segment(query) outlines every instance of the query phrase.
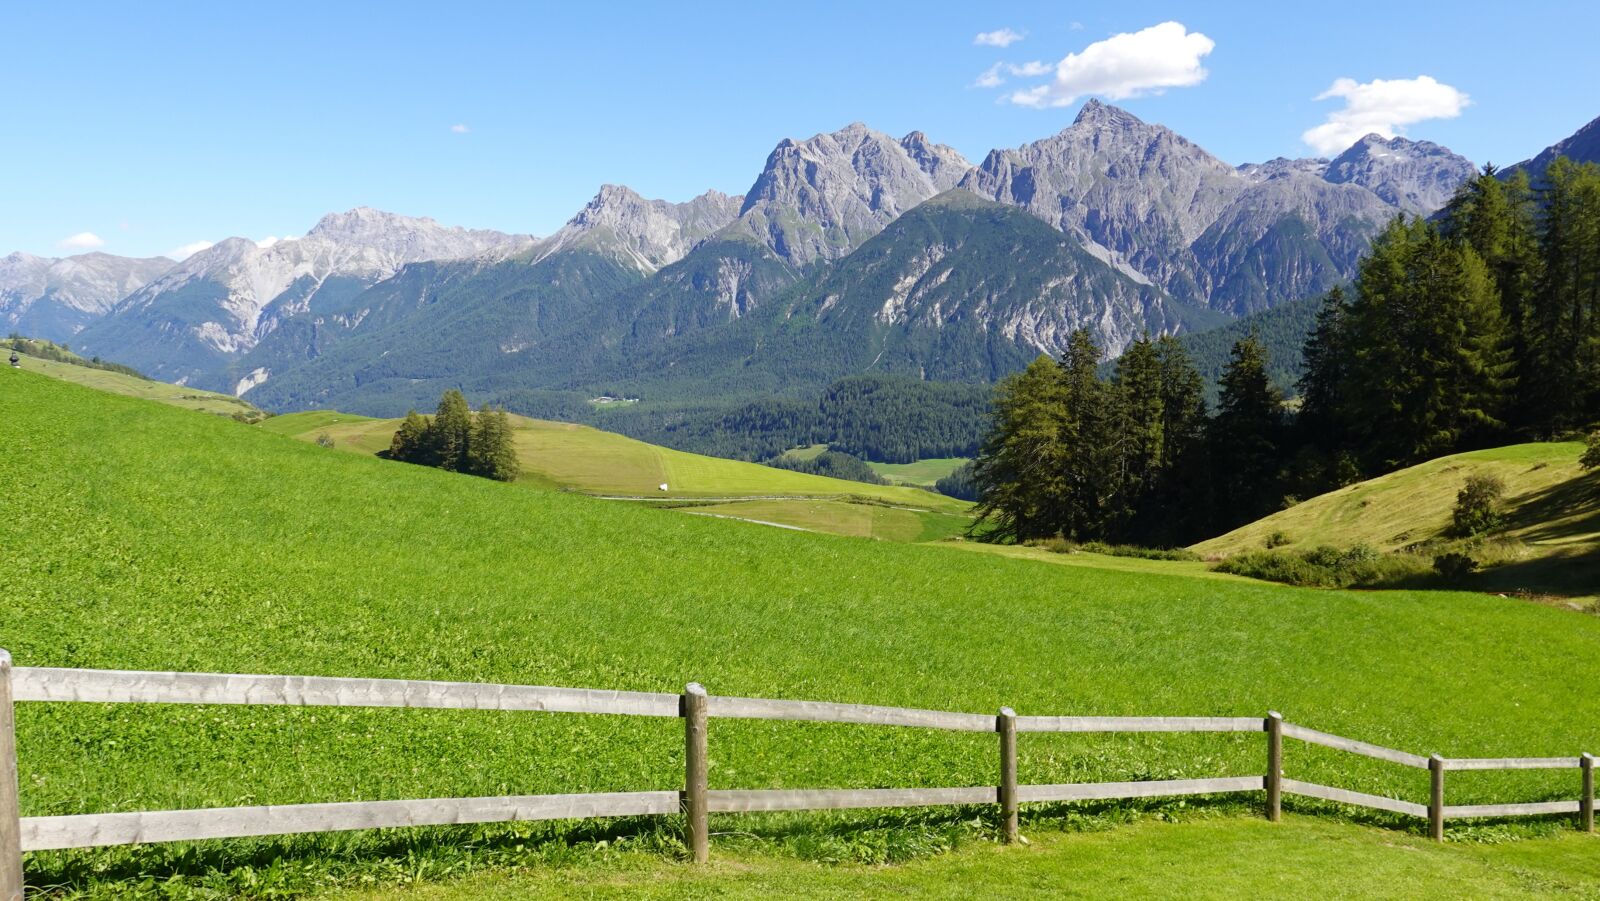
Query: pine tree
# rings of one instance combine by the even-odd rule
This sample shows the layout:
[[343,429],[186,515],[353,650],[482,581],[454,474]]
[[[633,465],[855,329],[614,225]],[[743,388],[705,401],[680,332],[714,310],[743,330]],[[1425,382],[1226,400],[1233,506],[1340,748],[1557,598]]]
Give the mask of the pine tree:
[[1303,346],[1303,374],[1297,385],[1302,403],[1296,421],[1303,442],[1333,449],[1344,442],[1344,430],[1340,415],[1343,405],[1341,392],[1347,380],[1350,366],[1350,349],[1347,342],[1346,321],[1348,306],[1344,290],[1336,285],[1324,296],[1313,327]]
[[980,521],[992,524],[994,538],[1018,541],[1051,536],[1057,532],[1066,506],[1066,397],[1062,369],[1048,356],[1040,356],[1022,372],[1004,379],[997,387],[993,404],[994,426],[973,463],[973,476],[982,497],[977,510]]
[[468,459],[471,439],[472,419],[470,408],[462,392],[456,389],[450,389],[444,392],[429,431],[429,443],[435,466],[450,471],[460,471]]
[[1253,333],[1237,341],[1232,350],[1230,362],[1221,380],[1218,413],[1209,426],[1213,484],[1216,492],[1214,527],[1220,530],[1259,518],[1272,510],[1282,496],[1279,487],[1280,454],[1283,441],[1282,397],[1268,377],[1266,350]]
[[504,411],[485,405],[475,417],[468,446],[464,471],[480,476],[506,482],[514,481],[518,476],[520,469],[508,416]]
[[1102,352],[1087,330],[1079,328],[1071,334],[1060,362],[1064,393],[1064,471],[1067,492],[1066,505],[1057,530],[1066,537],[1082,540],[1103,539],[1116,523],[1121,512],[1117,502],[1122,490],[1118,432],[1118,396],[1111,386],[1099,377],[1098,368]]
[[1370,255],[1361,263],[1355,299],[1348,309],[1349,372],[1341,390],[1342,416],[1371,471],[1385,471],[1491,441],[1503,428],[1502,418],[1512,385],[1504,322],[1494,284],[1482,259],[1466,243],[1445,237],[1432,223],[1397,218],[1374,242]]
[[1536,384],[1528,393],[1542,425],[1553,434],[1600,421],[1600,279],[1600,167],[1559,158],[1547,169],[1542,197],[1544,212],[1538,228],[1544,268],[1532,311],[1530,356]]
[[1212,508],[1205,442],[1205,428],[1208,418],[1204,395],[1204,380],[1181,342],[1174,337],[1164,336],[1157,341],[1163,413],[1163,467],[1157,491],[1143,503],[1138,541],[1151,545],[1172,546],[1187,544],[1203,536],[1206,526],[1204,513]]
[[429,458],[429,422],[413,409],[409,411],[402,423],[393,436],[388,454],[390,459],[405,462],[424,465],[434,465]]
[[1122,540],[1133,538],[1128,524],[1148,503],[1158,489],[1167,464],[1165,435],[1166,415],[1162,381],[1162,362],[1153,342],[1147,334],[1129,346],[1117,361],[1115,372],[1115,443],[1119,472],[1115,475],[1117,497],[1113,512],[1117,539]]

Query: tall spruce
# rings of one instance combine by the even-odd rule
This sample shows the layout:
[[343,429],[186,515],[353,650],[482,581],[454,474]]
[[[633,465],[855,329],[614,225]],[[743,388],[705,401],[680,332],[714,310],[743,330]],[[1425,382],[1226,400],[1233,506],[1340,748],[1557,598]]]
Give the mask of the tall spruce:
[[1087,330],[1079,328],[1070,335],[1060,363],[1064,394],[1064,415],[1066,507],[1059,523],[1059,533],[1069,538],[1086,540],[1104,537],[1115,528],[1124,512],[1118,502],[1123,487],[1120,481],[1122,448],[1118,438],[1118,397],[1112,386],[1099,378],[1098,369],[1102,352]]
[[1271,512],[1282,496],[1279,487],[1280,458],[1284,436],[1284,418],[1281,395],[1269,379],[1266,349],[1253,333],[1237,341],[1232,350],[1230,362],[1221,379],[1218,410],[1207,431],[1211,457],[1211,479],[1215,495],[1213,527],[1223,531]]
[[1066,471],[1067,446],[1066,395],[1062,368],[1048,356],[1040,356],[1023,371],[999,382],[993,402],[993,427],[974,462],[972,474],[980,492],[979,521],[991,524],[993,537],[1004,540],[1023,541],[1057,534],[1067,504]]
[[485,404],[474,419],[467,451],[465,471],[475,475],[500,481],[511,482],[519,476],[520,468],[508,415],[503,411]]
[[1486,442],[1499,434],[1512,383],[1510,359],[1498,296],[1486,266],[1471,246],[1443,235],[1433,223],[1397,218],[1380,235],[1360,267],[1356,295],[1348,310],[1349,376],[1342,388],[1345,419],[1370,471],[1385,471]]
[[1546,171],[1539,233],[1543,262],[1542,278],[1533,305],[1530,360],[1535,383],[1527,394],[1546,431],[1554,435],[1600,421],[1600,306],[1600,166],[1558,158]]
[[470,408],[462,392],[456,389],[448,389],[442,396],[429,430],[430,444],[435,466],[450,471],[460,471],[469,458],[472,427],[472,416]]
[[423,465],[433,465],[428,431],[430,423],[413,409],[409,411],[392,438],[388,454],[389,458],[400,461]]

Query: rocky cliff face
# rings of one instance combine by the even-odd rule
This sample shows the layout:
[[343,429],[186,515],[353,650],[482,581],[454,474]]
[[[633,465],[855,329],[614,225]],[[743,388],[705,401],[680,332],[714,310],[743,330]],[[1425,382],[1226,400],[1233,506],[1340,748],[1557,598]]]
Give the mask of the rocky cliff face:
[[971,165],[950,147],[933,143],[917,131],[898,141],[857,122],[833,133],[820,134],[802,142],[786,139],[775,148],[745,198],[735,231],[769,247],[778,257],[799,268],[842,257],[906,211],[955,185]]
[[0,259],[0,328],[57,342],[69,341],[87,325],[110,311],[119,300],[153,280],[175,264],[165,257],[137,259],[92,252],[65,258],[46,258],[18,252]]
[[1538,178],[1555,158],[1564,156],[1577,162],[1600,163],[1600,117],[1581,128],[1572,135],[1550,146],[1534,157],[1501,171],[1508,176],[1515,171],[1526,171],[1531,178]]

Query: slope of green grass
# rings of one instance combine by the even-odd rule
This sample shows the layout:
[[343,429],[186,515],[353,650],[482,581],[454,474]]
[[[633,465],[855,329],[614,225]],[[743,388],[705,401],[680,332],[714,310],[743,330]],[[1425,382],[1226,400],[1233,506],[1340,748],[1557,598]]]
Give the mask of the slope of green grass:
[[156,401],[183,408],[224,415],[260,413],[251,403],[237,397],[151,380],[123,373],[33,357],[22,352],[19,362],[22,370],[104,391]]
[[901,542],[936,541],[962,534],[972,522],[969,516],[832,500],[781,501],[771,500],[753,500],[684,508],[692,512],[787,525],[812,531]]
[[1514,590],[1526,587],[1586,595],[1600,593],[1600,474],[1583,472],[1578,463],[1581,442],[1523,444],[1447,456],[1359,483],[1311,499],[1213,539],[1194,545],[1193,550],[1214,558],[1262,548],[1276,534],[1287,548],[1329,545],[1346,548],[1361,543],[1386,551],[1446,537],[1456,496],[1469,475],[1495,475],[1505,482],[1506,529],[1497,535],[1497,553],[1511,559],[1480,575],[1479,586],[1487,590]]
[[869,466],[876,472],[896,484],[930,487],[968,462],[968,458],[928,458],[905,464],[894,464],[869,462]]
[[[987,712],[1009,703],[1023,713],[1258,715],[1273,707],[1304,724],[1422,753],[1566,755],[1600,747],[1600,698],[1594,691],[1600,619],[1472,593],[1306,591],[1261,583],[1039,563],[996,555],[808,534],[501,484],[329,450],[216,417],[206,417],[0,368],[0,416],[9,436],[0,466],[7,507],[0,519],[0,640],[20,664],[455,679],[666,691],[701,680],[713,693],[852,701]],[[458,711],[22,704],[17,711],[25,814],[412,797],[675,788],[681,782],[682,725],[672,720]],[[342,835],[29,855],[31,880],[110,892],[145,875],[223,894],[346,879],[397,879],[516,859],[577,827],[553,824]],[[711,730],[713,788],[848,787],[994,784],[994,737],[898,729],[717,720]],[[1021,777],[1030,783],[1260,773],[1261,736],[1027,736],[1021,742]],[[889,835],[888,842],[861,839],[868,860],[936,846],[948,827],[980,816],[860,813],[789,820],[725,817],[713,829],[758,832],[804,856],[820,835],[799,824],[825,822],[833,834]],[[1426,774],[1291,745],[1290,776],[1424,800]],[[1573,797],[1574,773],[1452,775],[1452,804]],[[668,848],[673,833],[622,823],[613,834]]]
[[[971,505],[944,496],[910,488],[870,485],[674,450],[585,426],[512,416],[513,432],[526,481],[594,494],[670,498],[794,495],[821,497],[858,496],[900,505],[959,512]],[[285,416],[293,422],[274,429],[310,441],[325,433],[340,447],[372,454],[387,448],[399,421],[318,412]],[[660,491],[660,484],[668,484],[669,491]]]
[[1592,897],[1600,893],[1600,844],[1592,837],[1574,835],[1493,846],[1443,845],[1348,824],[1291,815],[1279,824],[1240,819],[1212,819],[1173,823],[1148,822],[1099,833],[1030,833],[1032,847],[982,846],[897,867],[829,866],[752,854],[721,855],[708,866],[667,865],[651,855],[614,854],[600,866],[541,867],[407,889],[352,892],[341,899],[399,898],[403,901],[447,901],[538,897],[637,898],[853,898],[875,896],[931,898],[1136,898],[1347,897],[1427,899],[1491,898],[1500,899]]

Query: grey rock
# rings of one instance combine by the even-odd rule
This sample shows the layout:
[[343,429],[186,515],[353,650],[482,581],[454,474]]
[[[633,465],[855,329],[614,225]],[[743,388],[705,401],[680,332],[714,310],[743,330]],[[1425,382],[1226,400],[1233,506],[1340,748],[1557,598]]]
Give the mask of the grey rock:
[[119,300],[153,280],[175,264],[165,257],[131,258],[96,252],[62,258],[46,258],[18,252],[0,259],[0,325],[6,330],[58,342],[68,341],[89,324],[109,312]]

